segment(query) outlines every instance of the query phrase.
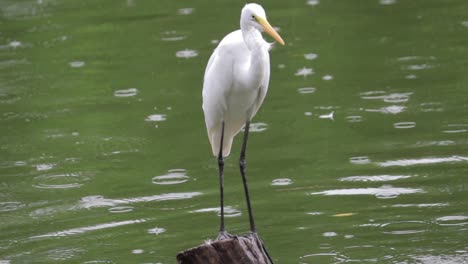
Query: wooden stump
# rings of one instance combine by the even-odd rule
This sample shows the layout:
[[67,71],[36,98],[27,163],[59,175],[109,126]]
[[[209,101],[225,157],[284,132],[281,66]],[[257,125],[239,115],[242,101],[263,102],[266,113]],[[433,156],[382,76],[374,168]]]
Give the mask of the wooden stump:
[[177,260],[179,264],[273,264],[267,252],[263,243],[260,239],[257,234],[252,233],[247,235],[239,236],[231,235],[227,234],[226,237],[212,242],[207,242],[197,247],[178,253]]

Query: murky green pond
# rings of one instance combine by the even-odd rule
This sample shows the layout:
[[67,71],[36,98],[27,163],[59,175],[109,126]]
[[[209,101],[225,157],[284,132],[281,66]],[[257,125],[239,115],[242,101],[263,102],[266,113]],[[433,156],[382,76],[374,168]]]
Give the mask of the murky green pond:
[[[71,0],[0,0],[0,263],[175,263],[176,253],[216,237],[218,226],[218,196],[217,165],[207,139],[201,106],[202,75],[211,52],[224,35],[238,28],[240,12],[244,2],[227,1]],[[287,45],[271,51],[271,78],[269,94],[264,105],[255,118],[248,150],[248,176],[258,230],[276,263],[468,263],[468,2],[464,0],[370,0],[364,1],[302,0],[298,1],[263,1],[270,22],[278,28]],[[227,229],[240,235],[248,230],[248,221],[237,162],[240,145],[239,136],[226,166]]]

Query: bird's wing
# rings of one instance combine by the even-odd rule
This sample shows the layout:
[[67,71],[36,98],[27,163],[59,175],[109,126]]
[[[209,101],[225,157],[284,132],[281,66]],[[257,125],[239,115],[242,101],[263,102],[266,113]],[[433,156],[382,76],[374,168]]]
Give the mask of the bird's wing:
[[[250,118],[251,119],[253,118],[259,109],[263,102],[265,98],[268,91],[270,75],[270,68],[266,67],[263,81],[260,84],[258,91],[258,95],[255,101],[253,106],[252,111]],[[269,67],[269,57],[267,63]]]

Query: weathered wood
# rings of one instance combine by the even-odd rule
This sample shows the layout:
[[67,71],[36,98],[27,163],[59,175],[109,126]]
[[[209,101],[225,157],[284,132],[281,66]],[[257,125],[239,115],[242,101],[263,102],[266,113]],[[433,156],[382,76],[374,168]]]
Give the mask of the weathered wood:
[[177,260],[179,264],[273,264],[265,248],[263,243],[257,235],[252,233],[243,236],[227,235],[227,237],[211,242],[207,242],[197,247],[181,252],[177,255]]

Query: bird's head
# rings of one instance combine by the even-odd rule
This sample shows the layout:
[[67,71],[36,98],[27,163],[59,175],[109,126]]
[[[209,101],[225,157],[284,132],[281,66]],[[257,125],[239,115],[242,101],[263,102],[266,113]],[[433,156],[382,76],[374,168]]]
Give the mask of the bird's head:
[[266,14],[264,10],[260,5],[253,3],[244,6],[241,13],[241,28],[254,28],[260,31],[264,31],[272,37],[279,43],[282,45],[285,45],[284,41],[276,31],[269,23],[266,18]]

